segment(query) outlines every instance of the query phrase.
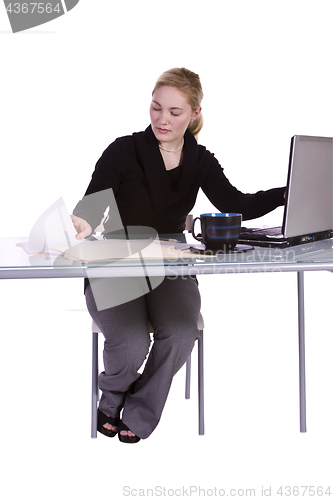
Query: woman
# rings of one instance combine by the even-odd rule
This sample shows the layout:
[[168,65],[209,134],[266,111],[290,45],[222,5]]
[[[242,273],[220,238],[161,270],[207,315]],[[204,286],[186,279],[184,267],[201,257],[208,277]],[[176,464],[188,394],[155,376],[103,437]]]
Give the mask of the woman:
[[[230,184],[213,154],[197,143],[196,138],[202,127],[201,102],[203,95],[199,76],[184,68],[175,68],[162,74],[153,89],[150,111],[151,125],[143,132],[119,138],[106,149],[97,164],[87,191],[86,196],[112,187],[124,227],[129,226],[150,226],[160,233],[179,233],[184,230],[186,217],[193,207],[200,187],[219,211],[243,213],[243,220],[260,217],[284,203],[284,188],[278,188],[254,194],[243,194]],[[170,387],[173,376],[187,360],[198,334],[197,325],[200,309],[200,297],[196,280],[189,277],[173,279],[166,278],[159,286],[145,295],[124,304],[98,311],[90,285],[86,283],[85,292],[88,310],[105,337],[104,356],[105,371],[99,376],[99,386],[102,392],[99,408],[98,430],[111,438],[117,433],[122,442],[136,442],[141,438],[147,438],[158,424]],[[89,236],[100,223],[106,208],[106,201],[97,206],[89,206],[84,199],[76,206],[72,219],[79,239]],[[152,324],[154,331],[154,343],[141,376],[137,371],[146,357],[150,343],[148,320]]]

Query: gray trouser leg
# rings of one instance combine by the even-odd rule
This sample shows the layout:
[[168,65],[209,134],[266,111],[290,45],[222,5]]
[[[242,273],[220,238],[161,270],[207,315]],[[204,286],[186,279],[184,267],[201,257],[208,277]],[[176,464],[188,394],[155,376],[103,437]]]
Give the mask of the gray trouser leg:
[[102,412],[111,417],[118,416],[123,406],[126,393],[133,383],[137,380],[140,375],[138,371],[145,359],[149,350],[150,342],[150,335],[148,329],[148,320],[144,296],[130,302],[101,311],[97,310],[91,289],[89,286],[85,292],[88,310],[105,337],[103,356],[104,371],[99,376],[99,388],[102,392],[99,407]]
[[[148,294],[125,304],[99,312],[94,306],[91,290],[87,288],[86,295],[88,308],[95,321],[100,327],[105,337],[104,358],[105,371],[99,376],[99,385],[102,393],[99,409],[109,416],[116,416],[123,406],[123,421],[134,433],[143,438],[148,437],[159,422],[171,384],[173,376],[187,360],[198,334],[197,326],[200,310],[200,296],[196,281],[189,278],[166,279],[159,286]],[[154,343],[141,377],[137,372],[148,352],[150,339],[148,329],[148,318],[154,328]]]

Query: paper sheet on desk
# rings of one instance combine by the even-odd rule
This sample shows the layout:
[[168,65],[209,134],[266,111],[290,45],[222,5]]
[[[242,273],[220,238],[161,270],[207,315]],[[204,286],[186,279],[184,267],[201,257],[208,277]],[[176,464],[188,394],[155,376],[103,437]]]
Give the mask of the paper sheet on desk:
[[80,243],[76,238],[76,232],[65,204],[63,198],[60,198],[44,211],[35,222],[31,229],[29,236],[26,241],[21,241],[16,244],[20,247],[29,255],[50,256],[54,256],[54,249],[60,246],[68,248],[68,246]]
[[130,259],[132,260],[145,258],[146,259],[159,259],[163,260],[167,259],[192,258],[198,257],[189,250],[190,245],[185,243],[172,243],[160,240],[146,240],[142,239],[136,240],[126,240],[111,239],[107,240],[102,240],[92,241],[86,240],[79,245],[67,248],[61,247],[57,247],[54,249],[65,254],[66,258],[91,262],[113,260]]
[[162,242],[149,240],[135,240],[113,239],[101,240],[92,241],[86,240],[80,244],[68,248],[60,247],[55,247],[55,250],[63,252],[66,258],[91,262],[111,260],[132,259],[141,259],[142,257],[152,259],[174,258],[178,257],[179,253],[172,244],[163,245]]

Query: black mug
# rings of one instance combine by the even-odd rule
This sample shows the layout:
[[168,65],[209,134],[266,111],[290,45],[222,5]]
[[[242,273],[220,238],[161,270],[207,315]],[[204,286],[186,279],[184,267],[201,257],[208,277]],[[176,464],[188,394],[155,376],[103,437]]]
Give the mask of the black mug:
[[[236,213],[205,213],[207,214],[202,214],[194,219],[192,225],[192,234],[195,239],[205,244],[207,250],[215,250],[230,251],[235,247],[239,238],[241,230],[242,218],[242,214]],[[200,219],[201,223],[201,234],[195,235],[194,225],[197,219]]]

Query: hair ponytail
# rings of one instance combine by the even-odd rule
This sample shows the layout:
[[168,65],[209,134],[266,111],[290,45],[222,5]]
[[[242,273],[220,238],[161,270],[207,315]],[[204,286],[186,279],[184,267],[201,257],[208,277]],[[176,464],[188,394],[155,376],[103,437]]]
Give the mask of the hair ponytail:
[[203,126],[203,118],[201,112],[200,114],[197,118],[190,122],[189,127],[188,125],[188,130],[193,134],[197,141],[198,139],[198,135],[201,130]]

